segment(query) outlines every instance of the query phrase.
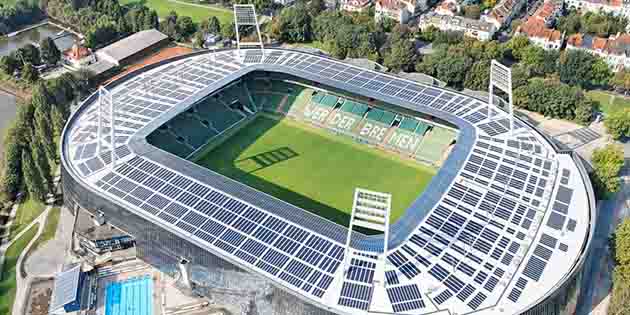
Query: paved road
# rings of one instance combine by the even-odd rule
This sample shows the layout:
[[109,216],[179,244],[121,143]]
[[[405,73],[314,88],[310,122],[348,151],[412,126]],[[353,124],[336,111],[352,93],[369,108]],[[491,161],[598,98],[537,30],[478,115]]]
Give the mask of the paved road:
[[[15,96],[9,95],[4,92],[0,91],[0,134],[3,134],[3,132],[10,124],[14,119],[16,115],[16,100]],[[0,157],[3,152],[2,141],[0,141]]]

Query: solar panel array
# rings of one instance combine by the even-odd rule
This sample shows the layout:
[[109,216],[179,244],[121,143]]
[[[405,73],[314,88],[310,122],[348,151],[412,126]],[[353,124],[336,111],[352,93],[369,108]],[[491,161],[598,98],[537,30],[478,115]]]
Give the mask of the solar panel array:
[[[231,51],[185,59],[127,81],[113,90],[117,114],[116,131],[118,166],[113,170],[104,171],[108,162],[107,145],[101,154],[96,153],[96,126],[98,112],[95,105],[86,108],[77,122],[70,127],[68,155],[79,176],[94,178],[95,185],[103,192],[129,208],[148,215],[154,221],[174,228],[188,238],[214,252],[321,303],[334,299],[340,308],[368,310],[376,289],[373,284],[378,268],[376,258],[355,251],[346,261],[349,269],[343,271],[345,237],[333,223],[304,216],[303,220],[286,204],[267,201],[260,206],[235,197],[242,186],[225,182],[204,182],[132,152],[127,143],[135,133],[168,112],[182,111],[177,106],[211,85],[244,68],[264,63],[325,79],[330,82],[402,101],[422,111],[430,110],[459,118],[475,127],[478,135],[455,180],[447,186],[433,209],[427,212],[420,204],[407,210],[427,213],[402,244],[392,247],[386,256],[385,291],[393,312],[426,311],[460,305],[471,311],[496,304],[506,290],[508,300],[518,304],[528,283],[540,281],[546,265],[554,256],[555,249],[568,250],[570,246],[553,236],[538,232],[541,228],[575,230],[579,222],[566,212],[573,199],[569,179],[576,175],[563,169],[559,177],[559,165],[554,152],[520,123],[518,136],[512,137],[508,134],[504,114],[474,99],[445,90],[417,84],[387,75],[350,66],[320,57],[292,51],[267,50],[264,56],[255,50],[247,50],[242,61]],[[378,244],[378,238],[369,238],[366,244]],[[556,178],[560,178],[559,188],[555,183]],[[369,245],[361,250],[373,250]]]

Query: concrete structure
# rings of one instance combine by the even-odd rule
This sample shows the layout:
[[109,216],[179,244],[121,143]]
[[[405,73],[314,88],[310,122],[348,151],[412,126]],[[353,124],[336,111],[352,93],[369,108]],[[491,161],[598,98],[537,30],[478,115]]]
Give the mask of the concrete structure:
[[616,72],[622,69],[630,67],[630,34],[619,34],[607,38],[603,38],[595,36],[580,34],[573,34],[567,40],[566,49],[580,49],[595,55],[602,57],[612,70]]
[[550,27],[554,24],[556,20],[562,13],[563,8],[561,2],[553,1],[545,1],[541,7],[521,25],[516,29],[516,34],[527,36],[531,42],[547,50],[557,50],[561,48],[564,38],[563,34],[561,32]]
[[375,6],[375,19],[378,21],[387,18],[395,20],[402,24],[404,24],[408,22],[410,18],[419,14],[422,10],[426,9],[427,2],[423,0],[377,0]]
[[476,20],[458,16],[439,15],[432,12],[433,13],[428,13],[421,16],[418,23],[419,28],[423,30],[431,26],[435,27],[443,31],[454,31],[463,32],[465,36],[471,37],[483,41],[490,40],[496,31],[496,27],[491,23],[480,20]]
[[600,12],[611,13],[615,15],[622,15],[626,17],[630,17],[630,3],[626,0],[565,0],[565,3],[568,9],[574,9],[579,11],[583,13],[588,12]]
[[[61,139],[61,157],[65,203],[69,210],[103,214],[108,223],[130,234],[136,239],[138,257],[163,270],[176,271],[182,258],[188,260],[192,270],[216,267],[250,272],[290,295],[288,305],[305,306],[298,312],[272,314],[477,314],[481,315],[520,314],[573,314],[585,259],[595,227],[595,196],[580,157],[556,147],[555,143],[526,122],[516,118],[513,133],[509,132],[509,115],[499,108],[457,92],[420,84],[387,74],[357,68],[333,59],[288,50],[267,49],[265,58],[256,50],[246,50],[244,60],[234,49],[183,56],[145,67],[114,82],[106,88],[116,95],[117,126],[114,147],[105,147],[116,152],[119,165],[112,171],[107,151],[97,155],[94,149],[98,140],[94,126],[97,120],[97,95],[90,96],[69,119]],[[366,272],[381,272],[373,279],[385,279],[384,285],[350,279],[341,267],[348,229],[238,182],[230,181],[211,171],[156,148],[145,140],[149,134],[231,83],[248,75],[281,76],[337,89],[360,98],[389,104],[390,110],[420,113],[458,129],[457,143],[428,187],[397,222],[390,225],[386,253],[381,253],[385,236],[353,232],[351,245],[354,260],[386,254],[388,261],[358,266]],[[192,279],[197,285],[215,273],[206,272]],[[197,82],[177,79],[181,77],[198,76]]]

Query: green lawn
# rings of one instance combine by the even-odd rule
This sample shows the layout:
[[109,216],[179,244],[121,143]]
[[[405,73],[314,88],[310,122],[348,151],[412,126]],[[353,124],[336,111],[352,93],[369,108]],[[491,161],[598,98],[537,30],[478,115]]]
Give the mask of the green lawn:
[[27,199],[19,205],[16,216],[15,220],[10,228],[10,234],[9,238],[12,239],[30,223],[42,213],[45,209],[45,205],[37,201],[31,199]]
[[401,216],[408,207],[422,192],[435,174],[436,170],[410,161],[404,160],[393,154],[379,151],[357,143],[348,138],[333,135],[325,131],[286,119],[279,121],[262,115],[224,143],[202,156],[195,162],[264,192],[344,225],[348,225],[355,187],[363,188],[392,194],[392,223]]
[[601,91],[588,91],[587,94],[589,98],[598,102],[599,102],[600,106],[599,110],[603,112],[605,116],[617,111],[626,108],[630,108],[630,99],[627,99],[609,92]]
[[5,259],[0,278],[0,314],[10,315],[11,314],[16,292],[16,275],[18,271],[16,267],[17,261],[24,249],[35,235],[39,226],[36,224],[10,246],[5,254]]
[[191,3],[183,3],[188,1],[184,1],[180,0],[177,2],[166,0],[121,0],[120,4],[130,4],[141,3],[152,9],[156,10],[160,18],[168,15],[171,11],[175,11],[180,16],[190,16],[193,20],[193,21],[198,23],[212,16],[216,16],[220,21],[222,23],[231,22],[233,19],[233,12],[229,9],[214,6]]

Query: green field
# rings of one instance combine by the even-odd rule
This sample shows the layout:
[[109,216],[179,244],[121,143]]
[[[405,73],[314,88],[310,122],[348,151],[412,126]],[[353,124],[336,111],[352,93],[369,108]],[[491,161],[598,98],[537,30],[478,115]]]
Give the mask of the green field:
[[616,95],[609,92],[601,91],[588,91],[586,94],[590,99],[599,102],[599,110],[603,112],[606,116],[616,111],[621,110],[626,108],[630,108],[630,100]]
[[121,0],[120,3],[124,5],[143,4],[152,9],[156,10],[160,18],[168,15],[172,11],[177,12],[178,16],[190,16],[194,22],[198,23],[212,16],[216,16],[222,24],[233,21],[233,12],[229,9],[220,7],[194,3],[182,0]]
[[395,222],[426,187],[437,170],[412,161],[404,160],[394,154],[383,152],[355,142],[349,139],[287,119],[279,121],[265,116],[259,116],[251,123],[239,131],[224,143],[204,154],[194,162],[245,184],[343,225],[347,225],[349,221],[355,187],[363,188],[392,194],[391,223]]

